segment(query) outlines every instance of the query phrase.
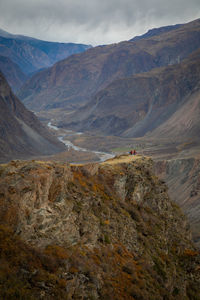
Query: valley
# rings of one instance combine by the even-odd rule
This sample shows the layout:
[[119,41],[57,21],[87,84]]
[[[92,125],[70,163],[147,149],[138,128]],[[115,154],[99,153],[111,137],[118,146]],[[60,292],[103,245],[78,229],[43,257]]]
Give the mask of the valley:
[[[153,28],[146,33],[121,42],[93,47],[89,44],[47,42],[26,36],[16,35],[0,30],[0,261],[0,299],[36,299],[145,300],[199,300],[200,290],[200,112],[200,18],[187,23]],[[136,155],[130,155],[130,150],[136,150]]]

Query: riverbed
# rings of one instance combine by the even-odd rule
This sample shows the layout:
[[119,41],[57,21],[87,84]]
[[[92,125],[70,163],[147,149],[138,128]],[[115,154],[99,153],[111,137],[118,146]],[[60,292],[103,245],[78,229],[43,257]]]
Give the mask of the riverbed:
[[67,139],[67,137],[74,135],[80,135],[83,133],[79,132],[75,132],[70,130],[62,129],[62,130],[50,122],[47,124],[49,128],[56,131],[56,132],[60,132],[58,134],[58,139],[67,146],[68,150],[71,149],[69,148],[76,150],[74,151],[89,152],[96,154],[98,157],[100,161],[104,161],[108,159],[113,158],[115,155],[112,153],[103,152],[99,151],[95,151],[80,147],[77,146]]

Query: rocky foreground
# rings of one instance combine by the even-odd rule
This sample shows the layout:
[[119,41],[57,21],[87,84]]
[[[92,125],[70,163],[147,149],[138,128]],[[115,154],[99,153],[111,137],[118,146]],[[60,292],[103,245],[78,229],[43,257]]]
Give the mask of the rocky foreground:
[[62,164],[50,162],[34,161],[25,162],[15,161],[0,166],[0,295],[0,299],[146,299],[200,299],[200,255],[191,242],[189,227],[184,216],[178,207],[168,197],[166,185],[152,173],[152,161],[147,158],[126,156],[110,160],[101,164],[76,165]]

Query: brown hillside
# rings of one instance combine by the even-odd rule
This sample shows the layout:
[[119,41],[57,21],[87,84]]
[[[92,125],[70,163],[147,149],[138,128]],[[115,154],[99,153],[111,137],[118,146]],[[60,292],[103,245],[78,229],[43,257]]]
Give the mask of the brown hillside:
[[86,105],[73,114],[66,116],[66,121],[59,124],[78,130],[84,130],[95,131],[100,133],[133,137],[143,136],[148,133],[148,136],[162,138],[162,137],[171,138],[198,138],[200,126],[199,119],[199,102],[200,80],[200,50],[198,50],[180,63],[175,65],[156,69],[149,72],[136,75],[132,77],[115,81],[105,89],[101,91]]

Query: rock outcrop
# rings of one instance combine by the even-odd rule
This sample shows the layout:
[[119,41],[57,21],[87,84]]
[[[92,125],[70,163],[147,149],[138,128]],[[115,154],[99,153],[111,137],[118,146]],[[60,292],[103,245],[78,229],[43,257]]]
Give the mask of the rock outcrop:
[[5,299],[11,299],[13,295],[20,295],[22,299],[166,299],[199,299],[199,283],[200,278],[199,253],[194,248],[190,240],[190,232],[184,216],[178,207],[168,198],[166,186],[152,173],[152,164],[151,159],[130,157],[119,158],[100,164],[92,164],[79,166],[35,161],[27,162],[13,161],[0,167],[0,241],[1,245],[0,250],[2,269],[0,273],[0,295]]

